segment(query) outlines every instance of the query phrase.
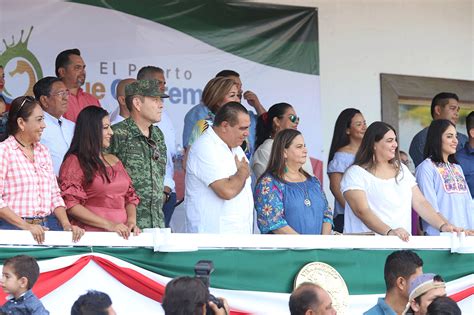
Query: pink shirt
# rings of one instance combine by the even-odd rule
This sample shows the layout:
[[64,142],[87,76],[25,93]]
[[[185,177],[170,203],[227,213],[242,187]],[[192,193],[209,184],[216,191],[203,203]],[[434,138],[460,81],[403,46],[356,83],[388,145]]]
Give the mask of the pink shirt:
[[36,216],[43,217],[51,214],[54,209],[61,206],[65,206],[63,199],[61,197],[60,192],[56,178],[53,172],[52,161],[48,149],[43,145],[39,143],[35,144],[34,149],[34,162],[28,159],[22,151],[19,143],[15,140],[13,136],[9,136],[5,141],[0,143],[0,208],[8,207],[16,214],[21,217],[32,217]]
[[95,97],[88,93],[84,92],[82,88],[79,88],[76,95],[70,94],[68,98],[68,111],[62,116],[71,121],[76,122],[78,116],[82,109],[90,105],[94,105],[100,107],[102,106],[99,101]]
[[[128,219],[126,210],[126,206],[130,204],[137,206],[140,201],[132,185],[132,182],[122,163],[119,160],[115,165],[105,167],[111,183],[103,179],[99,174],[95,174],[94,178],[90,184],[86,185],[84,173],[79,163],[77,155],[69,155],[62,164],[60,171],[60,183],[62,194],[68,209],[78,204],[82,205],[95,214],[108,220],[113,222],[126,224]],[[73,220],[74,224],[78,225],[88,231],[103,231],[103,229],[87,225],[79,221]]]

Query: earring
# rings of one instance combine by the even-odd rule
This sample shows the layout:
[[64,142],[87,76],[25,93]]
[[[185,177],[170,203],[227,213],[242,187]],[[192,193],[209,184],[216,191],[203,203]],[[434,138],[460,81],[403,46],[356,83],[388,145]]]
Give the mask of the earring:
[[288,173],[288,169],[287,166],[285,166],[284,171],[284,173]]

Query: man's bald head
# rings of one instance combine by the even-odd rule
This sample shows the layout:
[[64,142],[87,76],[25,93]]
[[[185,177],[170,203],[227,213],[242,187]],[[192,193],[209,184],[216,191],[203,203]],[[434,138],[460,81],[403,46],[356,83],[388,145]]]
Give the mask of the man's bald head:
[[329,295],[325,290],[318,285],[312,283],[307,282],[303,283],[294,290],[290,297],[289,303],[289,307],[291,315],[335,315],[336,313],[332,305],[331,297]]
[[123,118],[127,118],[131,115],[127,107],[125,99],[125,87],[130,84],[138,80],[131,78],[121,80],[117,85],[116,90],[116,98],[119,104],[119,115]]
[[132,78],[122,79],[117,85],[116,90],[116,97],[118,101],[119,96],[121,96],[125,97],[125,86],[136,81],[136,79]]

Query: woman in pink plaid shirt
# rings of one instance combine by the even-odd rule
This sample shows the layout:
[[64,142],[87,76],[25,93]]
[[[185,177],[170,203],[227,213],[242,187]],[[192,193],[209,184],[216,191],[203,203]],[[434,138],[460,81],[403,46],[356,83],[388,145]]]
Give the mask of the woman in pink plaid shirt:
[[34,239],[40,244],[44,243],[46,230],[59,230],[72,231],[74,241],[78,241],[84,233],[84,230],[71,224],[67,216],[64,202],[61,196],[56,177],[53,172],[51,157],[47,148],[39,142],[45,126],[43,112],[39,104],[30,96],[22,96],[13,100],[9,114],[7,128],[8,138],[0,144],[0,229],[18,229],[29,230],[32,234]]

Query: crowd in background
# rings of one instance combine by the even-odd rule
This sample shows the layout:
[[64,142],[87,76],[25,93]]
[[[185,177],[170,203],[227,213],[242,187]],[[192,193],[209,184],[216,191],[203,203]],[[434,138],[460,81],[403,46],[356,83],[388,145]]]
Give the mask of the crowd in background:
[[[413,137],[409,152],[416,167],[414,175],[404,163],[410,163],[406,153],[399,151],[396,130],[387,123],[376,121],[368,126],[362,113],[354,108],[343,109],[336,121],[328,159],[330,190],[335,199],[334,207],[329,205],[321,181],[316,177],[302,133],[297,130],[300,119],[297,114],[298,104],[278,103],[266,109],[253,91],[244,91],[240,75],[234,70],[222,70],[205,85],[200,103],[191,108],[185,116],[183,133],[185,184],[183,227],[186,233],[249,234],[254,233],[299,234],[375,233],[382,235],[395,235],[407,242],[410,235],[437,235],[441,232],[465,232],[473,235],[474,223],[473,187],[474,175],[474,112],[466,117],[467,136],[456,129],[460,106],[457,94],[442,92],[433,98],[431,106],[432,123]],[[69,49],[57,54],[54,75],[42,78],[33,87],[34,96],[18,96],[9,105],[0,97],[2,114],[0,128],[4,141],[0,143],[0,229],[28,229],[38,243],[44,242],[45,230],[70,230],[75,242],[87,231],[112,231],[127,239],[131,234],[138,235],[143,229],[168,227],[177,203],[173,158],[176,154],[176,132],[164,106],[167,97],[164,71],[157,66],[144,66],[135,78],[123,79],[117,86],[118,111],[107,113],[96,98],[82,89],[86,77],[85,64],[79,49]],[[0,94],[5,84],[3,67],[0,67]],[[243,98],[253,109],[249,111],[240,103]]]

